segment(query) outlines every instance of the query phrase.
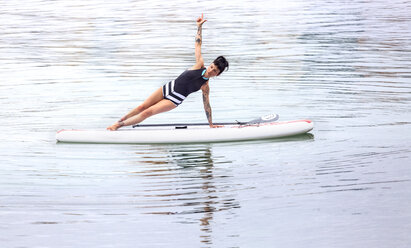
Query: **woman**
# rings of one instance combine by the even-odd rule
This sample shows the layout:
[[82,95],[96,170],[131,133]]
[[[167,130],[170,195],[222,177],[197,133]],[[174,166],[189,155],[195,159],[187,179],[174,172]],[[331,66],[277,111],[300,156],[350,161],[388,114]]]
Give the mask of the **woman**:
[[202,34],[202,24],[207,21],[201,16],[196,20],[198,29],[195,42],[195,50],[196,64],[184,72],[177,78],[158,89],[140,105],[131,111],[117,122],[106,129],[113,131],[125,126],[133,125],[141,122],[150,116],[171,110],[177,107],[188,95],[201,89],[203,94],[203,99],[204,107],[209,124],[211,128],[220,127],[212,124],[212,117],[211,108],[209,102],[209,78],[210,78],[220,75],[229,65],[226,59],[222,56],[220,56],[213,61],[207,68],[205,68],[203,58],[201,54]]

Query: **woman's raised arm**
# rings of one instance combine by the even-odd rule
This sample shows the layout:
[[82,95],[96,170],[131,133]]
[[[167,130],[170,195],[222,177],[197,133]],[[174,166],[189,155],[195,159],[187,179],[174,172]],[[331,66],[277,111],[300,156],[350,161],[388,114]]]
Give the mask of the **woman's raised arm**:
[[195,49],[196,65],[193,67],[199,67],[193,69],[198,69],[204,67],[204,61],[201,54],[202,36],[202,27],[203,23],[207,21],[204,18],[202,13],[202,16],[198,18],[196,22],[198,27],[197,34],[195,40]]

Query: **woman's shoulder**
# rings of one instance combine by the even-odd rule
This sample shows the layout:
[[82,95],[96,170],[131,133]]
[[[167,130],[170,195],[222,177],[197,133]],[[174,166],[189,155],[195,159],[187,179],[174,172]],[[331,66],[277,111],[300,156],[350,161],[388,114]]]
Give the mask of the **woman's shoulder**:
[[189,69],[187,70],[198,70],[205,69],[204,63],[203,65],[196,64],[194,65]]

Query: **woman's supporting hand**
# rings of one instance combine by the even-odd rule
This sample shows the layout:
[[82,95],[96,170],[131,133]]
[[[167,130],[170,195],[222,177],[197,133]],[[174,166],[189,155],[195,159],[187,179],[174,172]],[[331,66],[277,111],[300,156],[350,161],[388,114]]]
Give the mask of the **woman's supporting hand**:
[[210,127],[211,128],[222,128],[225,126],[223,125],[215,125],[211,124]]

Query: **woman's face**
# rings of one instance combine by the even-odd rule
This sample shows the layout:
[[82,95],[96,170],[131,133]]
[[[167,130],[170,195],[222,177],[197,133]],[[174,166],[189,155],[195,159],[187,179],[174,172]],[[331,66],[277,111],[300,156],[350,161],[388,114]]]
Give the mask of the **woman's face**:
[[211,63],[209,67],[207,69],[207,73],[209,78],[217,76],[220,72],[220,71],[217,66],[213,63]]

